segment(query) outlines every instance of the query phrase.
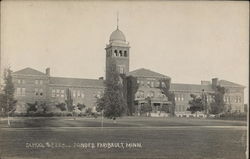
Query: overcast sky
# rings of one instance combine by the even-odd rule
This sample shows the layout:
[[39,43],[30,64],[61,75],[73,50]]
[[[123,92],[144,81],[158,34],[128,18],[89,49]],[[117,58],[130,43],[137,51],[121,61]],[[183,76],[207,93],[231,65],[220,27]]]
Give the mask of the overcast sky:
[[[46,67],[50,67],[52,76],[56,76],[86,78],[97,78],[104,75],[105,67],[105,47],[108,43],[110,34],[116,29],[116,15],[119,11],[119,28],[122,30],[131,46],[130,55],[130,70],[134,70],[140,68],[146,68],[166,75],[171,77],[173,83],[188,83],[199,84],[201,80],[211,80],[211,78],[216,77],[238,83],[248,87],[248,71],[249,19],[249,6],[248,2],[216,2],[208,1],[202,2],[198,1],[176,2],[169,1],[165,2],[161,1],[156,2],[146,1],[119,1],[121,2],[107,1],[102,2],[78,1],[8,1],[2,2],[1,11],[1,50],[3,57],[4,66],[10,66],[15,71],[28,67],[44,72]],[[247,99],[247,88],[244,95]]]

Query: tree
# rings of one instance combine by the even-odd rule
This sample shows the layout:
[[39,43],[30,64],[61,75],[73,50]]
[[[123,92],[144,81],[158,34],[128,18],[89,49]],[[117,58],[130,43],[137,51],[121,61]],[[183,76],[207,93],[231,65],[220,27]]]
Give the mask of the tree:
[[204,105],[201,97],[197,97],[196,95],[192,94],[190,95],[192,99],[189,101],[189,104],[190,106],[187,110],[191,112],[192,114],[195,113],[196,113],[196,117],[197,115],[197,111],[203,111],[205,106]]
[[135,77],[131,76],[127,76],[126,79],[127,83],[126,81],[127,87],[127,109],[128,107],[127,113],[128,115],[132,115],[135,111],[135,95],[138,90],[139,86],[138,82],[137,84],[137,79]]
[[158,82],[160,82],[160,86],[159,87],[163,93],[168,99],[171,103],[169,109],[171,115],[174,116],[175,112],[175,104],[176,106],[175,99],[175,94],[172,92],[170,92],[170,79],[162,79]]
[[73,101],[70,89],[68,88],[66,91],[66,101],[65,99],[66,106],[66,110],[72,112],[73,110]]
[[28,106],[27,111],[28,115],[30,112],[36,112],[38,109],[38,102],[34,102],[36,103],[27,103]]
[[62,111],[66,111],[67,109],[67,107],[65,103],[58,103],[60,104],[56,104],[56,107],[60,109]]
[[104,94],[97,102],[97,109],[98,111],[102,111],[103,109],[104,116],[110,119],[114,119],[121,116],[125,113],[126,107],[127,107],[125,99],[123,92],[123,84],[122,79],[117,71],[117,68],[115,62],[112,62],[109,69],[108,68],[109,72],[107,72],[107,78],[105,82],[106,88],[105,86]]
[[166,113],[169,113],[170,112],[169,108],[167,104],[163,104],[161,108],[161,112],[162,111]]
[[15,88],[14,90],[14,85],[12,80],[12,76],[11,74],[12,72],[9,68],[4,70],[4,84],[3,91],[0,95],[0,105],[2,112],[3,110],[4,115],[8,115],[9,117],[9,114],[14,112],[15,111],[15,107],[17,100],[15,100],[14,96]]
[[77,108],[81,111],[86,107],[86,106],[87,105],[78,103],[77,106]]
[[210,93],[210,96],[211,94],[213,100],[210,104],[210,113],[213,114],[218,114],[224,112],[226,110],[224,100],[224,95],[226,91],[224,87],[218,86],[215,88],[215,92],[214,93]]
[[201,100],[202,98],[202,103],[204,107],[205,114],[207,115],[208,113],[208,102],[207,93],[204,92],[204,89],[202,89]]

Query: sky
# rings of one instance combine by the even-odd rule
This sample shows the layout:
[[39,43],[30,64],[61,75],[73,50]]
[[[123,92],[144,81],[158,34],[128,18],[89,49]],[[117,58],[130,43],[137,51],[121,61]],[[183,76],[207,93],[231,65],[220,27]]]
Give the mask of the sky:
[[52,76],[86,78],[96,79],[105,75],[105,48],[109,41],[110,34],[116,29],[117,21],[117,12],[119,12],[119,28],[124,34],[131,47],[130,52],[130,71],[140,68],[146,68],[166,75],[171,77],[173,83],[181,83],[200,84],[200,80],[210,80],[215,77],[241,84],[246,86],[245,93],[245,102],[248,101],[249,43],[249,6],[248,2],[212,1],[187,1],[183,2],[163,1],[50,1],[2,1],[1,8],[1,40],[2,68],[9,66],[15,71],[28,67],[44,72],[47,67],[50,67]]

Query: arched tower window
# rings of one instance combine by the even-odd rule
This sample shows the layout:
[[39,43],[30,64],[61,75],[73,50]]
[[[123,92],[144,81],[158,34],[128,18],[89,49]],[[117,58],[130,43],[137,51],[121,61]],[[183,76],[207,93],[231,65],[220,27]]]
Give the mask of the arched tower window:
[[118,54],[117,50],[114,50],[114,55],[117,56],[118,56]]
[[127,57],[127,51],[125,49],[124,53],[124,57]]
[[119,50],[119,56],[123,57],[122,56],[122,52],[123,51]]

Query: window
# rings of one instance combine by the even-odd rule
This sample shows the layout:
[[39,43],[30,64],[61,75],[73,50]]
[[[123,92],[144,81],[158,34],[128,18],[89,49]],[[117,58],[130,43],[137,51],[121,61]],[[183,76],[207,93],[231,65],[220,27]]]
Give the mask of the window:
[[[81,98],[84,98],[84,93],[81,93]],[[98,95],[100,95],[99,93]]]
[[16,93],[17,96],[25,96],[26,92],[26,88],[17,88]]
[[239,96],[238,102],[241,103],[241,97]]
[[35,84],[38,84],[39,81],[37,80],[35,80]]
[[39,90],[40,96],[43,96],[43,89],[41,89]]
[[162,87],[166,87],[164,82],[161,82]]
[[122,51],[120,49],[119,53],[119,57],[120,55],[122,58],[123,54],[122,56]]
[[35,95],[38,95],[39,93],[39,92],[38,88],[35,88]]
[[120,66],[119,67],[119,72],[122,74],[124,74],[124,67]]
[[73,91],[73,96],[75,99],[76,95],[76,91]]
[[22,84],[25,84],[25,80],[22,80]]
[[147,85],[150,85],[150,81],[147,81]]
[[114,50],[114,56],[118,56],[118,54],[117,50]]
[[21,94],[21,88],[17,88],[16,92],[17,96],[20,96]]
[[54,89],[52,89],[52,97],[55,97],[55,94],[56,90]]
[[154,83],[155,82],[151,81],[151,87],[154,87]]
[[155,81],[155,86],[158,87],[159,87],[160,83],[158,80],[156,83]]
[[21,82],[21,80],[19,78],[17,82],[19,85]]
[[21,96],[25,96],[26,92],[26,89],[25,88],[21,88]]
[[181,101],[184,101],[184,98],[182,93],[181,97]]
[[80,91],[77,91],[77,97],[80,97],[81,95]]
[[124,53],[124,57],[127,57],[127,51],[125,49]]
[[40,80],[40,84],[43,84],[43,80]]
[[139,82],[141,81],[137,80],[137,84],[141,83]]

